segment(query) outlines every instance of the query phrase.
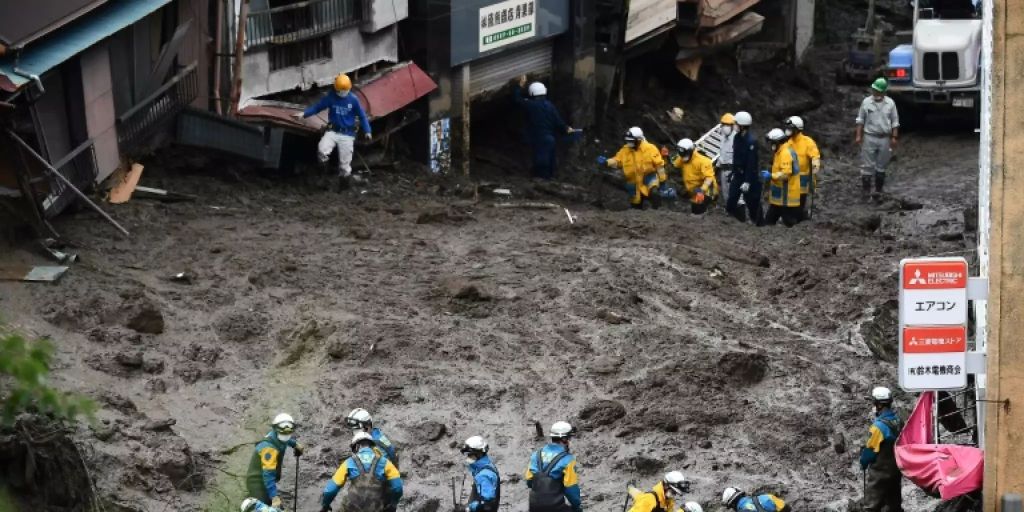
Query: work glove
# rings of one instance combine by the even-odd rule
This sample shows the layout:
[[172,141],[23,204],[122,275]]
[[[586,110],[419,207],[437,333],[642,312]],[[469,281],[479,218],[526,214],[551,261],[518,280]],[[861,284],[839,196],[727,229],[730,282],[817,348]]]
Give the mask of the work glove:
[[372,142],[372,134],[369,132],[368,132],[364,134],[364,136],[367,142]]
[[745,182],[740,185],[740,190],[743,194],[744,193],[748,192],[750,188],[750,184],[747,182]]
[[294,454],[295,457],[299,457],[303,455],[305,447],[301,444],[297,443],[293,448]]
[[304,112],[297,112],[292,115],[293,118],[298,119],[300,120],[304,118]]
[[281,496],[274,496],[271,500],[271,507],[279,509],[282,507],[282,501],[280,497]]
[[777,180],[782,180],[785,176],[785,174],[780,172],[771,175],[772,179]]
[[762,181],[766,181],[770,179],[771,175],[770,171],[766,170],[762,170],[760,173],[760,177]]
[[693,191],[694,195],[697,196],[704,195],[705,193],[703,189],[704,188],[699,187]]
[[600,165],[607,165],[608,159],[607,157],[603,156],[598,156],[596,160],[597,164]]

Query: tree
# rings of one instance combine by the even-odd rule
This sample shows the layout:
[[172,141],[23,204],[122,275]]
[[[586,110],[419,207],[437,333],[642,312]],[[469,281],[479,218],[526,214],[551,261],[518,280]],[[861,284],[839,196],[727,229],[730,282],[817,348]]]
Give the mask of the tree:
[[92,419],[96,406],[92,401],[79,395],[62,392],[48,385],[47,379],[54,350],[53,345],[46,340],[28,341],[18,334],[0,332],[0,426],[11,425],[18,414],[25,412],[37,412],[61,420],[74,420],[81,416]]

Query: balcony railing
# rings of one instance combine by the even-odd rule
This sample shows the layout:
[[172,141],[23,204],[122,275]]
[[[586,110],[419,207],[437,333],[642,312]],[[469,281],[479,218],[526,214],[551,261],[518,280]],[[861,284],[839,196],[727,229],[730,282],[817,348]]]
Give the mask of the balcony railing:
[[246,47],[251,48],[260,45],[289,43],[331,32],[350,25],[358,24],[361,18],[361,0],[309,0],[306,1],[256,12],[249,13],[246,23]]
[[197,74],[196,76],[197,62],[192,62],[148,97],[127,111],[118,118],[118,141],[123,151],[134,149],[156,130],[172,119],[198,96]]
[[[93,140],[90,139],[80,145],[60,160],[52,164],[59,173],[81,190],[88,190],[97,176],[97,167]],[[49,192],[42,202],[45,218],[51,218],[59,214],[79,197],[61,180],[48,174],[46,180],[49,186]]]

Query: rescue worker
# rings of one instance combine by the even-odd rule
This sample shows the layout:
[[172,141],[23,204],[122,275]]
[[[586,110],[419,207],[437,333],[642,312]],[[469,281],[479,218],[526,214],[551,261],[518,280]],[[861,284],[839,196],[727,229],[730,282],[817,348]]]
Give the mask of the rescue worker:
[[524,110],[527,121],[527,139],[533,150],[533,171],[534,177],[547,180],[553,179],[557,165],[556,158],[556,142],[560,136],[571,134],[574,130],[564,122],[554,105],[547,99],[547,88],[543,83],[537,82],[530,84],[527,90],[528,98],[523,96],[523,89],[526,88],[527,78],[524,74],[519,80],[519,87],[514,88],[514,102]]
[[901,473],[897,465],[894,453],[894,445],[903,427],[903,422],[892,408],[892,393],[887,387],[875,387],[872,392],[874,418],[869,430],[869,436],[860,454],[860,465],[865,473],[863,511],[868,512],[902,512]]
[[350,486],[340,509],[344,512],[380,512],[388,510],[396,510],[403,493],[403,486],[401,476],[397,468],[375,448],[375,443],[370,434],[361,431],[355,433],[350,444],[353,455],[343,462],[326,485],[321,498],[321,512],[329,512],[334,499],[347,482]]
[[334,148],[338,149],[338,173],[337,182],[339,189],[347,183],[352,173],[351,163],[353,155],[355,138],[357,134],[357,123],[366,141],[372,141],[372,133],[368,118],[355,94],[351,94],[352,82],[346,74],[342,73],[335,78],[334,91],[327,94],[316,103],[300,113],[294,115],[298,118],[306,118],[328,109],[328,127],[318,145],[318,153],[320,164],[326,165]]
[[284,512],[280,509],[269,506],[261,502],[255,498],[246,498],[242,503],[240,509],[241,512]]
[[769,188],[769,207],[764,221],[765,225],[775,225],[781,217],[785,226],[791,227],[800,222],[800,172],[798,156],[785,132],[781,129],[773,128],[766,136],[773,154],[773,163],[770,171],[763,171],[762,178],[770,181]]
[[634,496],[633,505],[628,512],[676,512],[675,499],[680,498],[690,490],[690,484],[681,472],[673,471],[666,474],[661,481],[653,486],[651,491]]
[[560,421],[552,425],[549,432],[551,442],[532,454],[525,476],[526,484],[530,488],[529,503],[529,512],[582,512],[582,505],[577,473],[575,457],[569,452],[570,439],[575,435],[576,430],[568,422]]
[[721,117],[719,129],[722,139],[720,146],[718,158],[715,162],[717,183],[720,188],[722,197],[727,201],[728,199],[728,191],[733,167],[734,139],[736,134],[735,117],[730,113],[726,113]]
[[649,201],[652,208],[656,209],[660,207],[661,201],[660,188],[667,180],[664,157],[656,146],[646,141],[642,130],[638,127],[630,127],[624,135],[625,145],[610,159],[603,156],[597,157],[597,163],[612,168],[621,168],[627,183],[626,188],[631,197],[630,202],[631,208],[642,209],[645,202]]
[[288,447],[292,447],[295,457],[301,457],[304,448],[293,436],[295,428],[295,421],[289,414],[281,413],[274,418],[270,430],[263,439],[256,444],[246,475],[246,487],[248,496],[254,498],[267,505],[277,508],[281,508],[281,499],[278,493],[277,483],[281,480],[281,472],[284,455]]
[[856,118],[855,143],[861,146],[861,161],[862,200],[868,199],[871,194],[872,176],[874,180],[874,192],[876,197],[880,197],[884,187],[886,174],[886,167],[891,157],[891,153],[898,140],[900,123],[897,108],[894,100],[886,95],[888,84],[885,78],[878,78],[871,84],[871,95],[863,100]]
[[672,165],[681,171],[684,192],[690,200],[692,214],[702,214],[706,212],[710,203],[717,197],[718,187],[713,166],[711,159],[696,151],[694,142],[690,139],[684,138],[677,143],[678,155],[672,160]]
[[792,510],[783,500],[772,494],[764,494],[756,496],[749,496],[743,491],[733,487],[729,487],[724,490],[722,497],[722,503],[729,511],[744,512],[791,512]]
[[801,220],[810,219],[812,204],[817,183],[818,175],[821,169],[821,154],[815,141],[804,133],[804,122],[799,116],[791,116],[785,120],[785,132],[798,156],[800,171],[800,181],[801,193],[800,200]]
[[[733,171],[730,183],[726,210],[739,220],[745,222],[748,217],[756,225],[761,225],[763,221],[761,207],[762,184],[759,178],[758,151],[757,142],[751,130],[752,117],[748,112],[740,111],[733,116],[738,130],[733,139]],[[742,210],[741,200],[746,206],[746,213]]]
[[372,417],[369,412],[361,408],[356,408],[351,411],[346,418],[346,425],[354,432],[362,431],[371,435],[377,447],[397,469],[399,466],[399,461],[397,452],[395,446],[391,441],[379,428],[373,427]]
[[466,456],[465,463],[474,480],[468,504],[464,507],[460,507],[454,512],[498,512],[500,504],[500,475],[488,455],[489,446],[481,436],[474,436],[467,439],[459,451]]

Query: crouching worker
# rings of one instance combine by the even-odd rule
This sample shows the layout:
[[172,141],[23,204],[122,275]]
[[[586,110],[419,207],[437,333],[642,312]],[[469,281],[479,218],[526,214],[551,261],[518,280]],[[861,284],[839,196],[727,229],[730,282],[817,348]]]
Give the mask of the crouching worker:
[[705,213],[709,206],[718,195],[718,187],[713,166],[711,159],[696,151],[694,142],[690,139],[684,138],[677,143],[678,156],[672,161],[672,165],[682,172],[682,181],[685,192],[691,203],[691,212],[697,215]]
[[653,209],[659,208],[661,203],[660,187],[667,181],[664,159],[659,149],[654,145],[646,141],[642,130],[638,127],[632,127],[626,133],[624,137],[625,144],[616,154],[613,158],[598,157],[597,164],[622,169],[626,183],[627,192],[630,196],[630,204],[632,208],[643,209],[643,205],[649,201]]
[[780,498],[771,494],[764,494],[755,496],[751,496],[743,491],[733,487],[729,487],[724,490],[722,497],[722,503],[729,512],[792,512],[792,509]]
[[466,440],[460,450],[466,457],[465,463],[473,478],[473,485],[468,504],[464,507],[458,507],[455,512],[498,512],[500,504],[500,477],[498,471],[487,454],[489,449],[488,444],[481,436],[473,436]]
[[403,488],[400,473],[388,459],[375,449],[376,445],[371,435],[365,432],[357,432],[353,437],[350,445],[353,455],[341,464],[323,491],[321,502],[321,512],[329,512],[334,499],[346,483],[350,483],[348,492],[343,501],[340,510],[344,512],[382,512],[386,510],[395,510],[403,494]]

